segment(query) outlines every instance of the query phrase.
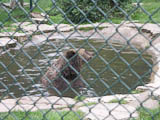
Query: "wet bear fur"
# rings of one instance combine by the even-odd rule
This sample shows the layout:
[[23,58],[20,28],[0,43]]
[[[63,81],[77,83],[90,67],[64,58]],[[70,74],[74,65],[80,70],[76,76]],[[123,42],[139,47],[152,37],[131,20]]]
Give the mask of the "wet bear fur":
[[59,57],[57,61],[55,61],[42,78],[42,82],[45,87],[51,88],[51,87],[61,92],[71,87],[74,88],[80,88],[85,86],[85,85],[81,79],[80,71],[82,67],[82,65],[92,58],[93,57],[93,53],[91,52],[89,52],[84,49],[80,49],[77,51],[73,49],[70,49],[63,53],[63,55]]

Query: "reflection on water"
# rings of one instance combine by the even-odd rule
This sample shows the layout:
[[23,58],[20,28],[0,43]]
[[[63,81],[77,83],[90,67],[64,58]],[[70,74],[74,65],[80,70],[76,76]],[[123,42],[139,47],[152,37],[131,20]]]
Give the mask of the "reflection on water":
[[[40,45],[36,46],[32,46],[22,49],[23,48],[17,49],[13,49],[9,51],[8,50],[5,54],[1,54],[0,59],[0,96],[6,97],[7,96],[13,96],[18,97],[28,95],[34,95],[38,96],[45,95],[49,95],[45,88],[44,89],[40,81],[41,75],[44,74],[47,69],[63,50],[67,49],[72,48],[71,42],[76,48],[82,47],[82,46],[86,49],[95,53],[95,55],[92,60],[90,60],[88,65],[84,65],[81,73],[84,79],[89,85],[85,88],[81,89],[80,93],[84,95],[93,96],[101,96],[111,94],[124,93],[128,93],[139,85],[143,85],[149,81],[149,77],[151,73],[151,63],[150,56],[146,55],[142,55],[136,52],[137,49],[126,48],[126,46],[121,46],[117,45],[111,46],[106,44],[102,42],[92,41],[93,40],[88,41],[89,45],[85,40],[80,41],[71,41],[66,44],[62,42],[53,42],[48,43],[46,42]],[[67,96],[74,97],[73,93],[67,92]]]

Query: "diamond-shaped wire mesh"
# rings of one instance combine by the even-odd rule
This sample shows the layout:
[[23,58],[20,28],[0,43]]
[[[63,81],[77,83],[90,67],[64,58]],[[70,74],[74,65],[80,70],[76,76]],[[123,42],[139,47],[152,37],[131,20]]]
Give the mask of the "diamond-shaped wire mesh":
[[0,3],[0,120],[91,120],[160,120],[160,114],[160,67],[159,63],[160,59],[160,27],[159,22],[160,14],[160,1],[156,0],[29,0],[1,0]]

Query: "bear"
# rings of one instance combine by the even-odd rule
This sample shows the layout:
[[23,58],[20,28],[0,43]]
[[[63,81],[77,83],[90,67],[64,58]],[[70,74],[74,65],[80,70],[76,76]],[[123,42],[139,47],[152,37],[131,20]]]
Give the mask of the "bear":
[[[82,80],[82,78],[80,74],[80,70],[81,70],[83,64],[90,60],[93,56],[93,52],[90,52],[82,48],[78,50],[78,51],[74,49],[70,49],[66,51],[55,61],[44,75],[41,80],[43,85],[49,89],[50,88],[51,88],[57,91],[57,89],[59,94],[60,92],[60,94],[65,90],[71,87],[75,89],[77,88],[81,88],[85,86],[85,85]],[[52,93],[51,90],[50,93]]]

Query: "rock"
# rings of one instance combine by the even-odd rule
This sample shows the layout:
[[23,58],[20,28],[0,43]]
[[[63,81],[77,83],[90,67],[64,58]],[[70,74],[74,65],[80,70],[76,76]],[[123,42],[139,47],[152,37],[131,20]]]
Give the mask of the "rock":
[[108,103],[113,100],[119,100],[123,99],[124,100],[128,103],[132,101],[135,101],[136,99],[136,97],[140,96],[137,94],[132,95],[134,94],[124,94],[126,95],[121,94],[117,94],[115,95],[111,95],[99,97],[86,98],[84,101],[84,103],[93,103],[91,102],[100,103]]
[[142,29],[140,30],[144,33],[147,33],[151,35],[152,36],[154,36],[160,33],[160,27],[156,24],[154,24],[148,23],[144,25],[145,24],[136,23],[132,24],[131,22],[130,24],[126,24],[126,26],[133,28]]
[[[112,37],[109,40],[109,42],[114,43],[126,44],[127,46],[127,44],[131,45],[136,48],[138,48],[145,49],[143,48],[148,47],[149,43],[147,39],[143,36],[139,34],[137,34],[138,32],[137,30],[126,26],[122,26],[124,27],[119,27],[117,30],[116,27],[113,27],[105,28],[100,32],[103,36],[107,38]],[[126,32],[129,31],[131,32]],[[146,35],[147,37],[147,34]]]
[[19,104],[29,104],[30,105],[38,102],[40,99],[39,97],[31,96],[25,96],[21,98],[18,98],[17,100]]
[[133,6],[137,7],[138,5],[142,6],[144,4],[142,3],[132,3]]
[[64,40],[64,37],[60,35],[55,36],[54,34],[54,36],[50,36],[46,34],[42,34],[44,35],[36,35],[32,37],[32,39],[33,43],[31,43],[32,45],[34,43],[37,44],[41,43],[47,40],[48,39],[50,41],[55,41],[56,39],[60,40],[58,39],[63,40]]
[[17,33],[13,34],[13,37],[20,42],[22,42],[28,40],[32,35],[32,33],[30,32],[21,33],[15,32]]
[[19,27],[26,26],[32,24],[31,22],[16,22],[18,23],[13,23],[12,26],[21,26]]
[[[160,74],[160,61],[159,63],[160,59],[160,44],[155,44],[155,45],[149,48],[148,52],[151,56],[152,55],[153,60],[153,64],[152,71],[153,71],[151,75],[151,81],[150,83],[145,85],[146,86],[140,86],[135,89],[139,89],[138,90],[150,91],[149,95],[148,96],[155,99],[156,100],[160,100],[160,76],[159,78]],[[155,105],[159,106],[158,102],[157,104],[156,102],[158,101],[154,101],[149,99],[149,100],[145,101],[149,103],[147,104],[149,105],[153,105],[153,107],[154,108],[155,108],[154,106],[157,106]],[[152,33],[154,30],[152,31],[151,29]],[[150,29],[149,27],[148,29]],[[147,101],[151,101],[149,102]],[[158,33],[158,30],[157,31]],[[150,109],[150,106],[149,107]]]
[[47,14],[41,13],[37,13],[33,12],[29,14],[31,15],[33,21],[34,21],[39,24],[42,24],[47,23],[48,20],[47,19],[49,16]]
[[156,100],[153,100],[151,94],[153,92],[149,91],[144,92],[136,95],[138,96],[135,97],[135,100],[130,102],[129,105],[135,107],[135,108],[144,107],[149,109],[153,109],[158,108],[159,104],[160,103]]
[[12,37],[17,40],[21,42],[26,40],[30,37],[32,33],[31,32],[21,33],[15,32],[17,33],[13,32],[2,32],[4,33],[0,33],[0,38],[3,37]]
[[21,110],[23,111],[28,110],[35,111],[41,109],[41,110],[46,109],[62,110],[65,109],[65,110],[69,109],[70,106],[73,106],[77,104],[72,98],[69,98],[65,97],[61,98],[56,96],[44,97],[27,96],[24,97],[15,99],[6,99],[1,101],[0,106],[0,112],[6,112],[10,111],[11,108],[13,110],[11,111],[17,110]]
[[3,3],[6,7],[10,7],[10,3]]
[[128,21],[124,20],[120,22],[122,23],[120,24],[128,24],[139,23],[139,21],[137,20],[131,20],[133,21],[126,20]]
[[18,42],[14,39],[12,39],[7,37],[3,37],[5,38],[0,38],[0,48],[5,47],[9,48],[16,47],[16,42]]
[[84,103],[91,103],[92,102],[99,103],[100,100],[101,102],[101,97],[93,97],[89,98],[86,98],[84,101]]
[[66,24],[52,24],[54,25],[51,25],[55,27],[57,31],[64,32],[68,32],[74,30],[74,27],[70,25]]
[[154,89],[151,93],[150,95],[152,98],[152,95],[155,100],[160,100],[160,85],[159,87]]
[[[147,48],[149,46],[149,43],[148,40],[145,37],[149,37],[146,35],[143,36],[143,35],[139,34],[135,36],[133,35],[134,37],[130,40],[130,46],[140,49],[144,49]],[[144,36],[146,36],[144,37]]]
[[[3,3],[6,7],[10,8],[10,3]],[[30,4],[26,2],[25,3],[24,1],[23,6],[28,6]],[[20,4],[19,1],[18,4]]]
[[42,24],[47,23],[48,20],[44,18],[32,18],[33,21],[35,21],[35,23]]
[[27,96],[23,97],[18,99],[20,100],[18,100],[20,104],[25,104],[23,105],[27,104],[31,104],[29,105],[36,104],[46,104],[46,105],[50,104],[61,105],[66,106],[70,104],[75,104],[75,101],[73,99],[65,97],[63,97],[63,99],[60,98],[56,96],[44,97],[38,97],[30,96]]
[[32,25],[24,26],[23,27],[24,31],[28,32],[32,32],[36,33],[41,32],[48,33],[46,32],[51,32],[55,31],[55,27],[50,25],[44,24],[30,24]]
[[155,35],[160,33],[160,29],[159,25],[155,24],[148,23],[144,25],[142,29],[150,31],[153,35]]
[[107,103],[114,99],[121,100],[119,99],[124,99],[128,96],[126,95],[121,95],[115,94],[117,95],[111,95],[99,97],[87,98],[83,101],[86,103],[95,102],[96,103],[100,103],[98,102],[103,103]]
[[149,48],[148,53],[149,54],[152,56],[153,64],[152,68],[151,81],[150,83],[146,85],[146,86],[156,93],[155,90],[157,90],[160,86],[160,43],[159,43],[157,44],[156,44]]
[[65,42],[64,39],[67,38],[73,40],[84,40],[84,38],[80,37],[77,36],[77,33],[74,33],[71,37],[69,32],[69,34],[67,33],[60,34],[54,33],[54,35],[51,31],[51,33],[46,33],[39,35],[34,35],[32,38],[32,43],[33,41],[32,45],[33,43],[37,44],[41,43],[47,40],[50,41],[58,41],[55,43]]
[[68,32],[73,30],[74,28],[71,26],[67,27],[59,28],[58,31],[64,32]]
[[101,102],[106,103],[110,102],[112,100],[118,99],[116,100],[125,99],[126,97],[126,95],[117,95],[119,94],[115,95],[105,96],[101,98]]
[[145,91],[150,90],[150,88],[146,86],[138,86],[136,89],[136,90],[144,92]]
[[110,103],[106,104],[108,103],[103,104],[99,103],[99,104],[87,107],[83,106],[85,107],[81,107],[78,109],[85,113],[85,119],[94,120],[127,120],[133,118],[138,118],[138,113],[137,113],[135,108],[128,105],[120,105],[117,103]]
[[[33,105],[17,105],[11,110],[14,111],[34,111],[38,110],[38,107],[37,107]],[[6,112],[7,112],[7,111],[6,110]]]
[[154,99],[150,98],[148,99],[141,104],[146,108],[151,109],[156,109],[160,106],[158,101],[156,100],[152,100]]
[[15,99],[5,99],[7,100],[2,100],[1,103],[6,104],[11,104],[15,105],[17,100]]
[[103,28],[101,27],[106,28],[113,26],[112,24],[108,23],[95,23],[93,24],[89,24],[83,25],[79,25],[76,27],[77,29],[86,28],[94,28],[92,29],[97,28]]
[[46,17],[47,17],[48,19],[49,15],[45,13],[41,13],[40,12],[41,16]]
[[50,16],[48,15],[43,13],[39,13],[33,12],[29,14],[32,16],[30,17],[37,18],[46,18],[44,17],[48,18]]
[[7,103],[8,104],[4,103],[5,104],[1,103],[0,104],[0,112],[7,112],[11,110],[15,107],[15,104],[11,104]]
[[45,17],[40,14],[41,13],[32,12],[31,14],[30,12],[31,17],[36,18],[41,18]]
[[155,109],[159,107],[159,102],[157,100],[153,100],[152,98],[148,96],[148,98],[141,100],[142,99],[137,99],[137,101],[134,101],[128,104],[136,108],[143,107],[150,109]]
[[15,107],[16,103],[16,100],[14,99],[7,99],[5,100],[1,100],[0,103],[0,112],[7,112]]

